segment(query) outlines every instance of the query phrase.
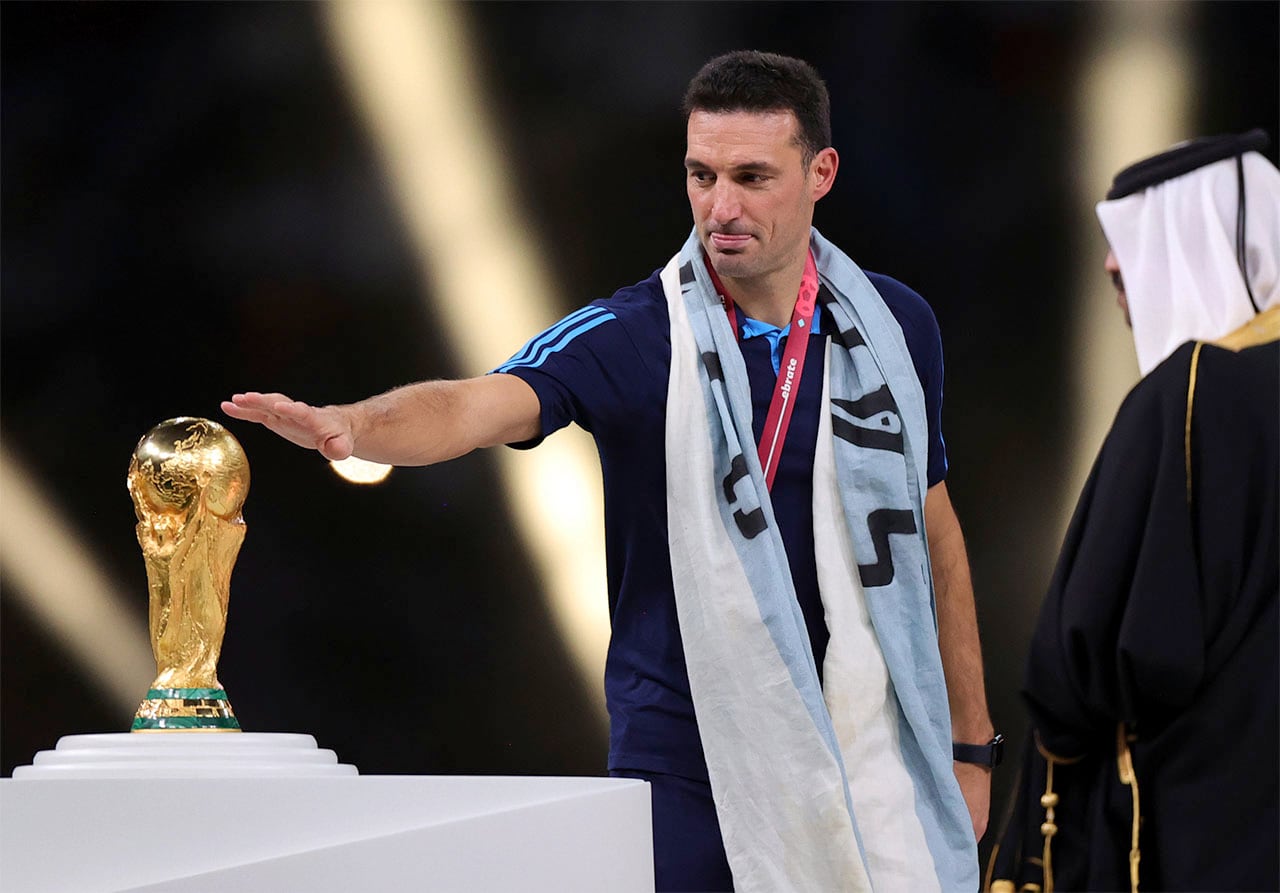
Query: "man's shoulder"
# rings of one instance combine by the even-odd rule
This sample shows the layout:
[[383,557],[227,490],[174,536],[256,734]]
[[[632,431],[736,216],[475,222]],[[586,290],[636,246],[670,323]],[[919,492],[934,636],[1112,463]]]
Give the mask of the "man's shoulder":
[[648,277],[632,285],[618,289],[611,296],[594,300],[591,305],[606,310],[612,319],[616,319],[619,331],[625,332],[638,349],[646,352],[656,348],[656,342],[669,342],[669,320],[667,302],[660,279],[661,270],[656,270]]
[[1196,351],[1196,342],[1189,341],[1181,345],[1143,377],[1129,390],[1118,411],[1118,418],[1161,411],[1165,413],[1185,405],[1191,374],[1192,361]]
[[1221,467],[1274,467],[1280,428],[1280,341],[1234,350],[1206,342],[1185,342],[1142,378],[1130,392],[1119,409],[1106,444],[1136,468],[1142,462],[1151,460],[1155,450],[1180,460],[1174,464],[1180,469],[1192,444],[1196,462],[1215,462]]
[[868,270],[864,272],[887,306],[904,329],[922,332],[936,332],[938,328],[937,320],[929,303],[916,291],[895,278]]
[[1188,409],[1193,406],[1197,415],[1225,413],[1239,415],[1247,405],[1266,406],[1273,414],[1276,401],[1280,396],[1280,342],[1271,342],[1239,350],[1228,349],[1209,342],[1188,341],[1181,345],[1156,366],[1133,387],[1120,407],[1118,418],[1139,418],[1142,424],[1153,426],[1161,420],[1175,426],[1184,426]]
[[1202,345],[1200,362],[1205,364],[1207,372],[1226,385],[1246,387],[1252,390],[1262,386],[1275,386],[1277,378],[1275,373],[1280,361],[1280,341],[1272,341],[1237,349],[1206,343]]
[[901,328],[909,350],[918,370],[927,369],[940,363],[941,351],[941,336],[936,316],[927,301],[917,292],[893,277],[870,271],[864,271],[868,279],[879,294]]
[[609,297],[593,302],[617,312],[639,317],[657,312],[666,313],[666,300],[660,278],[661,270],[655,270],[650,276],[632,285],[620,288]]
[[1211,342],[1188,341],[1182,344],[1137,383],[1130,395],[1153,399],[1160,395],[1184,396],[1193,383],[1198,391],[1204,385],[1231,390],[1242,388],[1255,393],[1266,386],[1275,384],[1275,372],[1280,363],[1280,341],[1273,341],[1238,350],[1222,347]]
[[[564,316],[529,340],[522,349],[494,371],[503,372],[537,369],[544,374],[560,365],[562,373],[587,356],[595,356],[602,362],[611,362],[625,356],[633,347],[642,354],[655,349],[658,340],[666,335],[666,308],[660,281],[656,273],[635,285],[620,289],[610,297],[593,300]],[[570,360],[568,365],[559,362],[566,359]]]
[[599,325],[589,342],[584,342],[582,347],[598,354],[611,362],[618,361],[633,349],[648,363],[660,363],[665,350],[669,355],[670,334],[667,302],[660,279],[660,269],[648,277],[632,285],[621,288],[608,297],[597,298],[576,314],[589,317]]

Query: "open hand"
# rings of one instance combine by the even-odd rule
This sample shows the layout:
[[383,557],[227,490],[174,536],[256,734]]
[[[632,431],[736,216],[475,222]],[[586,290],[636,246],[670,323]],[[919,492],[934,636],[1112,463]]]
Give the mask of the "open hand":
[[341,408],[336,406],[314,407],[278,393],[264,394],[256,392],[234,394],[231,400],[221,402],[221,408],[226,414],[237,419],[259,423],[292,443],[305,448],[318,450],[328,460],[341,460],[353,455],[354,439],[350,421]]

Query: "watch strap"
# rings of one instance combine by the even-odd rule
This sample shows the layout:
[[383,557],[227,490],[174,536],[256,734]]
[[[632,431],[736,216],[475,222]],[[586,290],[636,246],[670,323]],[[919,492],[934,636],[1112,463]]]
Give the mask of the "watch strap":
[[979,745],[975,744],[953,743],[953,759],[957,761],[980,765],[993,768],[1001,763],[1003,756],[1004,735],[998,733],[988,743]]

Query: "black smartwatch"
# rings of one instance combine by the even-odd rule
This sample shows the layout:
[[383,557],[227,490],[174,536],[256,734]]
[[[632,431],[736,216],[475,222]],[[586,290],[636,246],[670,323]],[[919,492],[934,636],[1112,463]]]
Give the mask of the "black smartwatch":
[[975,764],[992,768],[997,767],[1001,762],[1003,757],[1004,735],[997,734],[987,744],[981,745],[953,743],[953,759],[957,761]]

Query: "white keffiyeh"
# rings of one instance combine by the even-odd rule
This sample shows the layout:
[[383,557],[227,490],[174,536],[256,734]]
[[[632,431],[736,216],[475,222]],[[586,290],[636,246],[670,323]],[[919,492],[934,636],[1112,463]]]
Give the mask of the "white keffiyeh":
[[1236,227],[1239,202],[1236,158],[1226,158],[1118,199],[1098,203],[1097,214],[1121,270],[1140,370],[1144,376],[1187,340],[1217,340],[1280,301],[1280,172],[1256,151],[1243,154],[1246,204],[1245,260],[1256,309],[1247,293],[1236,251]]

